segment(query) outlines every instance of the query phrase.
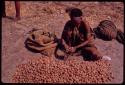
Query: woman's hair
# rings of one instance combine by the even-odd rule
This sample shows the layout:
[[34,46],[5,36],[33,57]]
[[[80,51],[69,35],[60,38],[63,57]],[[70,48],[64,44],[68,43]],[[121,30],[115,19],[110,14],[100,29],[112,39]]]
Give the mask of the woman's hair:
[[83,15],[82,11],[81,10],[77,8],[73,8],[70,13],[70,15],[69,13],[70,17],[79,17]]

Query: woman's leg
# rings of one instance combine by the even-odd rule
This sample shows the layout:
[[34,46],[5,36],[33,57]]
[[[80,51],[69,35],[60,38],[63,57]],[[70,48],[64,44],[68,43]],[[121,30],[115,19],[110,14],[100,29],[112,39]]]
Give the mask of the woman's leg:
[[16,13],[16,20],[20,20],[20,2],[19,1],[15,1],[15,5]]

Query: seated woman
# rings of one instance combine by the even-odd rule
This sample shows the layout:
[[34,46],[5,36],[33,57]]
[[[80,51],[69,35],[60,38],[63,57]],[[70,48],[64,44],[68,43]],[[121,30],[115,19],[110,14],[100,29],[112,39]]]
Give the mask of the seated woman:
[[69,55],[79,51],[81,51],[81,53],[84,57],[83,58],[87,60],[97,60],[102,59],[102,55],[99,52],[96,47],[93,43],[93,41],[94,37],[92,33],[93,33],[90,26],[89,27],[89,23],[86,20],[82,19],[83,14],[81,10],[77,8],[74,8],[74,10],[73,8],[69,14],[71,20],[68,21],[65,25],[64,30],[63,30],[60,44],[58,45],[56,49],[55,54],[57,58],[64,58],[64,59],[68,57],[67,54],[69,54]]

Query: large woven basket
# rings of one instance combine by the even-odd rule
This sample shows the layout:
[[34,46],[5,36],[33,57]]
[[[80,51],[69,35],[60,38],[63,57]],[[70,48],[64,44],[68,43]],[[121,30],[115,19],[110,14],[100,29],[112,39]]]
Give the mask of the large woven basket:
[[108,20],[104,20],[102,21],[101,21],[97,27],[97,28],[94,29],[94,31],[97,37],[102,39],[105,40],[109,40],[116,39],[117,33],[117,29],[113,22]]
[[117,40],[119,43],[124,44],[125,43],[125,39],[124,34],[120,29],[117,29],[117,28],[113,22],[109,20],[104,20],[102,21],[101,21],[97,27],[98,28],[94,28],[93,31],[96,37],[103,40],[110,41],[113,39]]

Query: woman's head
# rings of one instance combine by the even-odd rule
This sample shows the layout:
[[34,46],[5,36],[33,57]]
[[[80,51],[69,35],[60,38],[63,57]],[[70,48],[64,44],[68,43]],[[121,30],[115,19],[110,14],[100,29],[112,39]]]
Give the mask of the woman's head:
[[69,15],[72,21],[73,21],[77,24],[80,24],[82,20],[82,16],[83,14],[81,10],[77,8],[73,8],[75,9],[72,9]]
[[81,10],[77,8],[73,8],[70,13],[70,17],[79,17],[83,15],[82,11]]

